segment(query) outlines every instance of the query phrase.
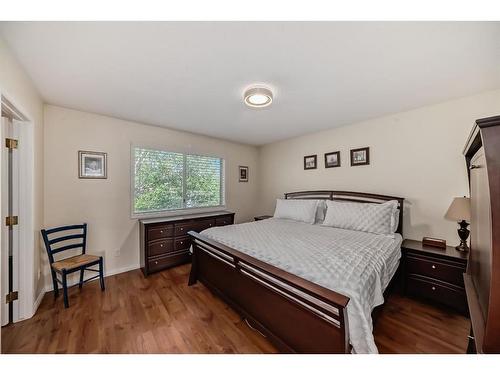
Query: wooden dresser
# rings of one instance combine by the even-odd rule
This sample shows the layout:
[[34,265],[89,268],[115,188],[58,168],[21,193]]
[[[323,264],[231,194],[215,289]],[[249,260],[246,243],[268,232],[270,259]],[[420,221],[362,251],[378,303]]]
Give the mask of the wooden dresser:
[[470,229],[471,237],[469,263],[466,275],[464,276],[465,286],[472,327],[468,352],[487,353],[500,353],[500,116],[477,120],[464,149],[464,154],[469,178],[471,205],[471,225]]
[[189,252],[190,244],[190,238],[186,235],[190,231],[200,232],[211,227],[229,225],[234,223],[234,213],[227,211],[219,211],[201,214],[195,214],[140,220],[140,259],[141,269],[145,276],[164,269],[189,262],[191,257]]

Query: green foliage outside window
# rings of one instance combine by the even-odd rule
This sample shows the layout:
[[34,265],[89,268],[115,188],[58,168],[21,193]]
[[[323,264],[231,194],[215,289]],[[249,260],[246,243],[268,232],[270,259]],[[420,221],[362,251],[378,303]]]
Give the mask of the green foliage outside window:
[[209,207],[223,205],[223,160],[218,158],[137,148],[134,148],[134,213],[140,213],[188,208]]

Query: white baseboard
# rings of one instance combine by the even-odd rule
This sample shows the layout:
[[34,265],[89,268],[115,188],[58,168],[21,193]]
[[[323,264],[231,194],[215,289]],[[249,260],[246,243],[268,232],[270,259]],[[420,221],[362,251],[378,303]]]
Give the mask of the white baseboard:
[[128,272],[140,268],[140,265],[138,264],[134,265],[133,265],[120,268],[105,272],[105,277],[111,276],[117,274]]
[[31,316],[27,317],[29,318],[33,317],[41,303],[44,296],[46,292],[46,288],[43,288],[40,292],[35,301],[33,305],[32,313]]

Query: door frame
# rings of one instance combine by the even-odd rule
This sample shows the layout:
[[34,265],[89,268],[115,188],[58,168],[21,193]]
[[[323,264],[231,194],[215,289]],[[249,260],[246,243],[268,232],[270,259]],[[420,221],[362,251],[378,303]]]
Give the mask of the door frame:
[[[40,275],[40,264],[35,271],[35,252],[39,250],[35,248],[34,207],[34,127],[33,116],[11,96],[9,95],[0,87],[0,97],[5,99],[18,111],[22,114],[23,118],[22,124],[18,126],[19,134],[19,153],[18,157],[19,163],[19,204],[18,208],[19,224],[19,245],[17,249],[14,249],[13,256],[18,258],[13,262],[18,264],[17,275],[13,274],[17,281],[19,294],[18,305],[18,316],[14,316],[14,322],[32,317],[36,311],[35,300],[35,274]],[[1,147],[5,147],[4,140],[1,140]],[[5,218],[1,218],[3,226]]]

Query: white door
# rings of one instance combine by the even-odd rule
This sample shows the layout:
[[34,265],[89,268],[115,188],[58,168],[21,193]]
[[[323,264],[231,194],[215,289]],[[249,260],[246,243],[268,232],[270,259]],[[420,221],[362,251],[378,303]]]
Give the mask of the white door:
[[19,304],[17,300],[9,304],[5,303],[9,291],[18,291],[19,269],[19,225],[7,226],[5,221],[8,216],[17,216],[19,208],[19,155],[17,149],[11,149],[6,147],[6,138],[18,139],[19,135],[19,123],[3,116],[1,122],[1,188],[1,286],[1,325],[4,326],[10,322],[19,320]]

